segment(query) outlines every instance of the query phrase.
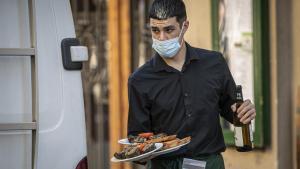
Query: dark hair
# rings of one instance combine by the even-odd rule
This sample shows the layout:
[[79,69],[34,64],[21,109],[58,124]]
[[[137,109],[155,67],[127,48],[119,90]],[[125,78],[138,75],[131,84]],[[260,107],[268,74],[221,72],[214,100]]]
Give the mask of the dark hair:
[[172,17],[176,17],[177,23],[178,21],[180,25],[187,19],[186,10],[184,2],[181,0],[154,0],[154,1],[151,6],[149,13],[149,18],[157,19],[160,20],[164,20]]

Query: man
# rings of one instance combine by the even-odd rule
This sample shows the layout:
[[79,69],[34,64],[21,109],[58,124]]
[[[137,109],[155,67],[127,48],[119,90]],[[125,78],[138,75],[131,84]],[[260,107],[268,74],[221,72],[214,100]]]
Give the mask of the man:
[[[235,84],[227,65],[223,57],[220,53],[192,47],[184,41],[184,35],[190,25],[186,15],[185,5],[182,0],[154,0],[150,10],[150,23],[153,41],[153,48],[157,53],[146,63],[137,70],[130,76],[128,81],[129,99],[128,135],[137,135],[138,133],[147,132],[175,134],[180,138],[191,136],[192,138],[190,143],[179,150],[153,159],[148,164],[148,168],[157,169],[182,169],[183,158],[189,158],[206,162],[206,169],[224,169],[224,164],[223,159],[220,153],[225,151],[225,146],[221,127],[219,121],[219,114],[228,121],[233,123],[233,112],[236,112],[234,102],[234,96]],[[247,99],[237,111],[240,118],[241,122],[246,124],[255,118],[256,112],[253,104]]]

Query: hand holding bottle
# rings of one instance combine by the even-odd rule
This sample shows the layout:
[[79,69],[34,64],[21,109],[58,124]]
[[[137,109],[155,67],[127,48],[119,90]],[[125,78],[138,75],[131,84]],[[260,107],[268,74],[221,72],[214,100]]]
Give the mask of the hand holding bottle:
[[235,104],[231,106],[232,109],[234,113],[233,116],[234,132],[235,144],[237,151],[241,152],[245,152],[250,151],[254,148],[253,142],[253,132],[251,124],[251,120],[255,118],[256,114],[255,107],[249,100],[244,101],[243,98],[242,90],[242,86],[238,85],[236,86],[235,97]]
[[248,124],[251,120],[255,119],[256,115],[256,110],[254,104],[248,99],[244,101],[236,111],[236,103],[231,106],[232,111],[238,114],[237,115],[237,116],[243,124]]

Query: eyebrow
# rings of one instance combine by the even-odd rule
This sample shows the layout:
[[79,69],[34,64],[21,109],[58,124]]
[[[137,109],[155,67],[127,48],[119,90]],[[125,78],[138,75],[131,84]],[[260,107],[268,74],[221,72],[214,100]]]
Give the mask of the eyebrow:
[[[163,30],[171,29],[175,29],[176,27],[173,25],[168,25],[170,26],[163,27]],[[155,26],[151,26],[151,29],[154,30],[159,30],[159,28]]]

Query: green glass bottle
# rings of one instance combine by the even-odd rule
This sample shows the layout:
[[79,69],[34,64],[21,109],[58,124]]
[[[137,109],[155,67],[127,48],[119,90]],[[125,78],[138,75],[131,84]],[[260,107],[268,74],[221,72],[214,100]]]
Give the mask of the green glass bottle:
[[[254,145],[253,144],[253,133],[250,121],[248,124],[243,124],[238,117],[236,112],[235,111],[233,120],[234,128],[235,146],[237,151],[241,152],[245,152],[253,150]],[[236,110],[241,106],[244,101],[243,102],[242,86],[237,84],[235,93],[236,95]]]

